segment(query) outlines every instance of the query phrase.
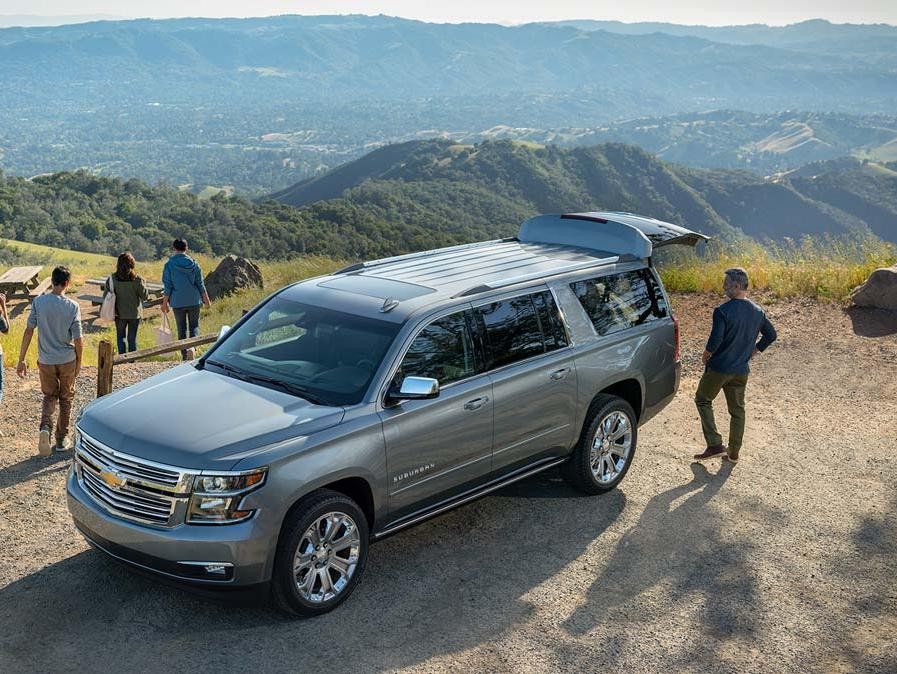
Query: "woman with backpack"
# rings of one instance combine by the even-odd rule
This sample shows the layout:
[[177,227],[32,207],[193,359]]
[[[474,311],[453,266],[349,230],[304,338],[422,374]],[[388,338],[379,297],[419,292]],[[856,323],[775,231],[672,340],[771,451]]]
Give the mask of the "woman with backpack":
[[136,261],[132,253],[126,252],[118,256],[116,272],[107,279],[104,297],[111,292],[115,294],[115,322],[118,353],[124,353],[136,350],[137,333],[142,315],[143,302],[148,300],[148,295],[143,279],[135,273]]

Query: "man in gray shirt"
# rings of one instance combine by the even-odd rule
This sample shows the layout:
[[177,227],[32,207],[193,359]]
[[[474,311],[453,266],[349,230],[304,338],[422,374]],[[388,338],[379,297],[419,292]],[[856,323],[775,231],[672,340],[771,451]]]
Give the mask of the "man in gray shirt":
[[38,451],[40,456],[50,456],[53,450],[49,441],[58,402],[59,418],[55,431],[55,450],[60,451],[68,450],[66,439],[68,435],[76,380],[82,363],[82,332],[79,305],[64,295],[71,282],[71,273],[68,268],[61,266],[55,268],[52,273],[53,291],[34,300],[23,336],[17,372],[22,379],[27,375],[28,368],[25,360],[35,328],[38,332],[38,366],[43,399]]

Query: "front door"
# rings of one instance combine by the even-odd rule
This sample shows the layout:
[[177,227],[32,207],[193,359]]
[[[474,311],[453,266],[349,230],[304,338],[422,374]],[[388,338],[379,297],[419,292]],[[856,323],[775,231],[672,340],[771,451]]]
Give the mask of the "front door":
[[396,518],[440,501],[487,480],[491,467],[493,416],[492,382],[483,370],[468,327],[469,310],[463,310],[434,320],[414,338],[394,378],[394,384],[399,385],[406,376],[432,377],[440,381],[440,396],[429,400],[409,400],[387,407],[380,413],[386,444],[389,485],[390,518]]

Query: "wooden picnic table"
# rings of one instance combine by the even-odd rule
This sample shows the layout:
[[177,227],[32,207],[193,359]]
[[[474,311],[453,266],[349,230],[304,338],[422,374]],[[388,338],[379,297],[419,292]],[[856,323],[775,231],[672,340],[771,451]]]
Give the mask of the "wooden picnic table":
[[[163,295],[164,287],[162,283],[148,281],[144,280],[144,284],[149,295],[158,296]],[[102,288],[106,285],[107,278],[97,279],[98,278],[87,279],[86,283],[89,284],[98,286]]]
[[50,283],[48,278],[42,282],[38,279],[43,266],[30,266],[28,267],[14,267],[8,270],[0,276],[0,292],[6,293],[8,297],[14,299],[18,298],[33,299],[49,289]]
[[[150,299],[145,305],[149,307],[154,306],[161,303],[164,292],[164,287],[162,283],[148,281],[143,281]],[[80,296],[80,299],[91,302],[95,306],[101,305],[103,301],[103,295],[92,295],[89,294]],[[99,279],[95,278],[87,279],[85,283],[97,286],[101,288],[105,288],[108,277]]]

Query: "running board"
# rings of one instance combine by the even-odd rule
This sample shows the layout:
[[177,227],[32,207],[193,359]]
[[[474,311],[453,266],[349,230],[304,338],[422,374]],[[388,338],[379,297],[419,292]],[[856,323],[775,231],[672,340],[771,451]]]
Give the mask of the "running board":
[[504,487],[537,474],[564,462],[570,457],[566,456],[558,459],[553,459],[517,474],[513,474],[494,483],[488,484],[484,487],[473,492],[437,506],[431,510],[415,515],[409,515],[407,520],[391,526],[372,535],[375,540],[379,540],[408,527],[419,523],[489,494]]

